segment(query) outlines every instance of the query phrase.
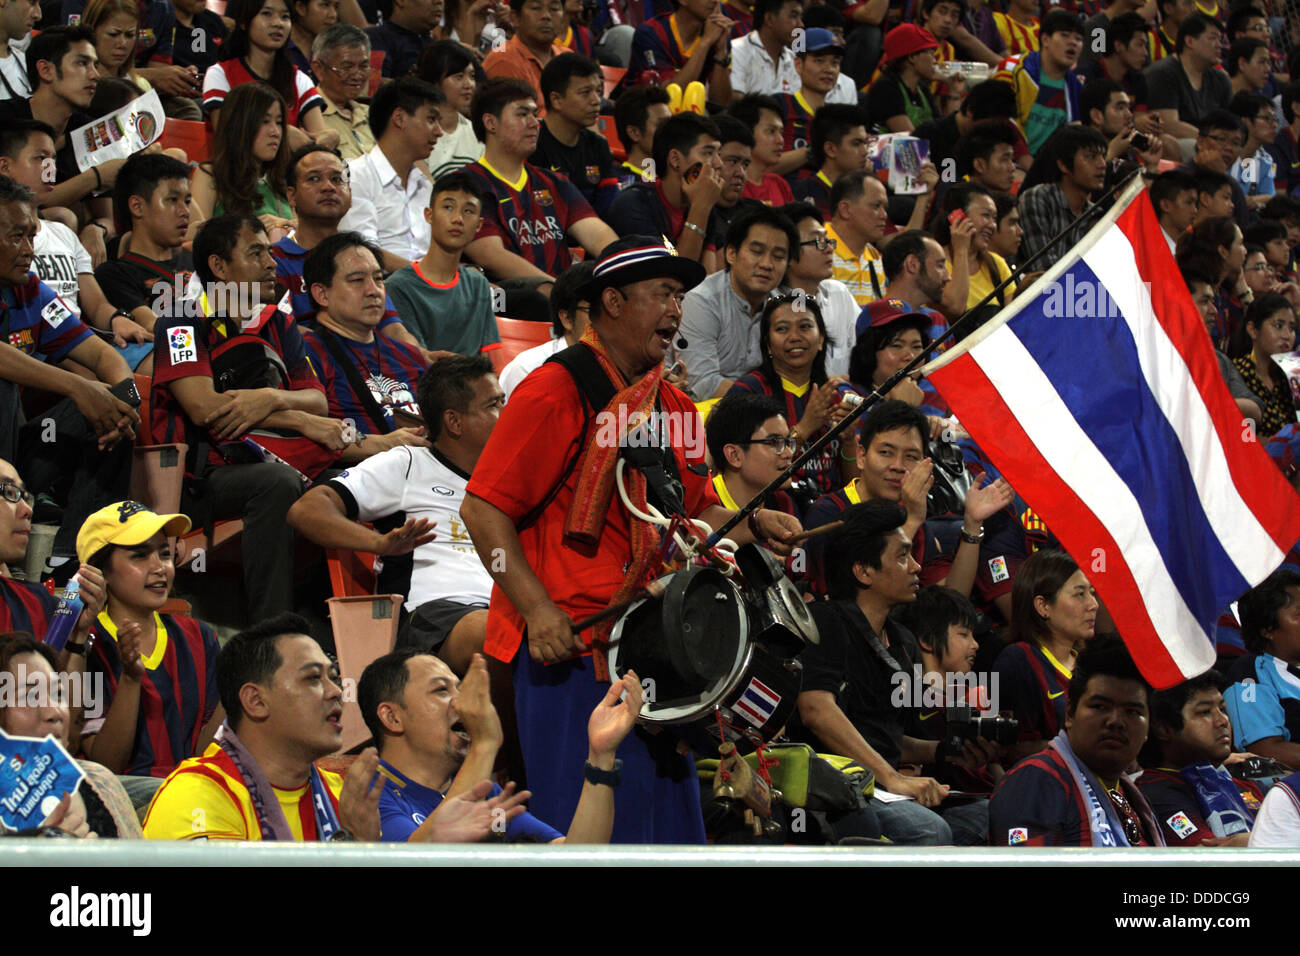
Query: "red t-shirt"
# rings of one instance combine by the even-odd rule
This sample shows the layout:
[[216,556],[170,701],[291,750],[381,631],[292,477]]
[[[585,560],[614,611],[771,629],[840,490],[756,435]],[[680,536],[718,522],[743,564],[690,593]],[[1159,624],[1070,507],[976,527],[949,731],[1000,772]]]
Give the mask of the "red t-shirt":
[[[517,524],[554,489],[582,437],[586,409],[571,375],[562,366],[549,362],[530,375],[515,389],[473,471],[466,491],[497,507]],[[631,519],[615,491],[598,545],[581,545],[564,537],[564,523],[574,500],[578,476],[576,467],[535,523],[518,531],[524,554],[554,603],[574,620],[602,611],[621,585],[632,556],[630,539]],[[695,517],[719,502],[704,465],[704,430],[694,405],[684,393],[665,383],[660,387],[660,409],[670,413],[667,432],[673,442],[687,513]],[[512,660],[522,641],[524,621],[498,585],[492,589],[485,652],[502,661]]]
[[791,188],[784,178],[772,173],[764,174],[763,184],[757,186],[751,182],[747,181],[742,194],[742,198],[754,199],[771,206],[778,206],[793,202],[794,198]]

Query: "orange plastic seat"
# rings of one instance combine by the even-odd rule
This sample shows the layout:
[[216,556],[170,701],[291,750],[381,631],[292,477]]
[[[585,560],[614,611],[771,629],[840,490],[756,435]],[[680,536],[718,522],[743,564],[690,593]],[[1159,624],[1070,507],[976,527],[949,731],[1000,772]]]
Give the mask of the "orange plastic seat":
[[165,123],[160,143],[164,149],[177,148],[184,150],[191,162],[205,162],[210,158],[212,150],[212,131],[206,122],[180,120],[168,117]]

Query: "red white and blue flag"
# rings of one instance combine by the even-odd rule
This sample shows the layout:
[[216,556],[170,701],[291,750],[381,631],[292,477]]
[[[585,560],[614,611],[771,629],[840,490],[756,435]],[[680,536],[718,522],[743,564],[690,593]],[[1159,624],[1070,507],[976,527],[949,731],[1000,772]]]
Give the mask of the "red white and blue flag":
[[1156,688],[1169,687],[1214,666],[1213,625],[1225,607],[1277,568],[1300,535],[1300,499],[1265,453],[1226,389],[1206,328],[1186,289],[1140,180],[1135,180],[1105,217],[1065,256],[989,323],[924,369],[981,449],[1047,524],[1089,577],[1143,673]]

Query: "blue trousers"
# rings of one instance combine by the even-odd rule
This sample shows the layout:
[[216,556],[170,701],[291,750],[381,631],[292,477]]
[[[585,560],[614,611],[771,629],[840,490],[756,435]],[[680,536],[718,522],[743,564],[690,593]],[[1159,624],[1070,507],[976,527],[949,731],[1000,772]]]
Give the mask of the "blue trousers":
[[[587,725],[593,710],[608,691],[609,684],[596,682],[590,656],[548,667],[530,658],[525,640],[513,664],[517,724],[531,798],[529,811],[561,832],[567,831],[584,785],[583,769],[588,751]],[[615,816],[611,842],[627,844],[704,844],[705,838],[698,782],[692,757],[676,755],[673,741],[653,738],[638,726],[625,738],[616,755],[622,762],[622,783],[615,789]]]

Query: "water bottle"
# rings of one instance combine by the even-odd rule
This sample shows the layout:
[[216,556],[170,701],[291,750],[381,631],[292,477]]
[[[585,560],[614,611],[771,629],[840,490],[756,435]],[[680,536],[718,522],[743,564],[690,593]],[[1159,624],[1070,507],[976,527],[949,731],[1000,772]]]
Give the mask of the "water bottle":
[[57,652],[62,651],[75,628],[84,606],[79,594],[81,580],[74,575],[67,584],[64,590],[64,595],[58,602],[49,627],[43,641]]

